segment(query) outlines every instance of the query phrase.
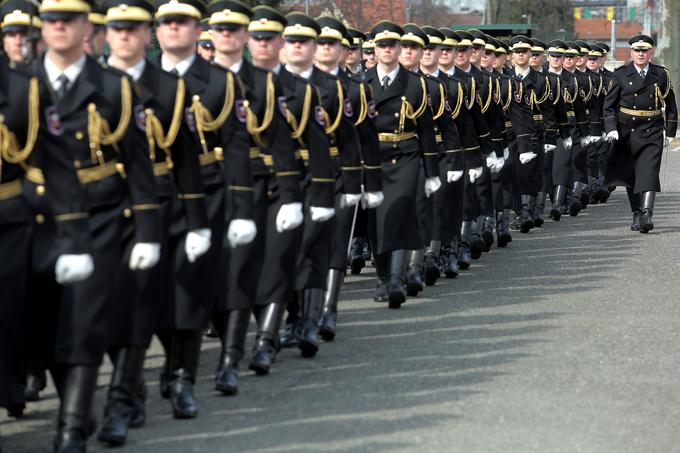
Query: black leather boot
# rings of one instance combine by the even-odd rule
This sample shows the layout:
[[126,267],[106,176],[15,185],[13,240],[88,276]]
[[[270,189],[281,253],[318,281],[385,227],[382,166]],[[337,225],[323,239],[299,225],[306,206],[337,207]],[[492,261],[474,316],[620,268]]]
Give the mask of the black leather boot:
[[545,203],[547,197],[545,192],[538,192],[537,196],[534,202],[533,215],[534,226],[538,228],[542,227],[544,223]]
[[413,250],[409,252],[409,258],[408,267],[405,274],[407,297],[416,297],[423,289],[423,281],[422,279],[425,249]]
[[171,379],[169,383],[170,387],[170,399],[174,418],[179,419],[196,418],[198,410],[194,397],[193,391],[199,360],[202,338],[202,330],[180,330],[175,332],[173,348],[173,367]]
[[585,210],[590,202],[591,196],[591,187],[587,184],[582,184],[581,197],[580,202],[581,200],[582,209]]
[[319,323],[324,301],[324,291],[319,288],[310,288],[303,291],[302,327],[302,331],[298,347],[300,349],[302,357],[309,358],[314,357],[319,349]]
[[656,192],[652,191],[648,191],[641,194],[641,200],[642,210],[640,218],[640,233],[646,234],[654,229],[654,224],[652,220],[652,217],[655,201]]
[[560,221],[562,213],[561,210],[561,206],[563,203],[566,193],[566,187],[559,185],[555,187],[550,216],[553,221]]
[[534,226],[534,222],[532,212],[532,205],[533,197],[529,195],[521,195],[520,232],[525,234],[529,232]]
[[323,340],[328,342],[333,341],[336,335],[337,313],[340,290],[345,274],[344,272],[338,269],[330,268],[327,278],[327,286],[324,295],[324,302],[321,319],[319,326],[319,334]]
[[440,256],[441,245],[441,241],[431,241],[430,245],[425,255],[424,262],[424,268],[423,272],[425,285],[430,286],[434,285],[441,274],[438,261]]
[[66,365],[64,371],[58,420],[58,431],[54,443],[54,453],[86,453],[87,438],[91,435],[93,430],[91,414],[94,395],[97,381],[98,367],[94,366]]
[[365,267],[366,261],[364,257],[364,247],[365,239],[356,237],[352,239],[350,250],[350,254],[349,261],[352,275],[357,275],[361,273],[361,270]]
[[482,220],[482,237],[485,242],[486,246],[485,252],[489,252],[491,247],[494,243],[494,238],[493,234],[494,228],[494,221],[492,217],[486,216]]
[[408,252],[407,250],[397,250],[390,253],[390,275],[389,280],[386,286],[389,298],[388,305],[390,309],[398,309],[405,302],[406,298],[405,283],[404,274],[406,267]]
[[215,378],[215,390],[225,395],[232,396],[237,394],[238,390],[238,370],[239,362],[244,355],[245,347],[245,343],[250,317],[250,310],[246,309],[244,310],[232,310],[227,313],[226,331],[223,338],[223,345],[221,353],[220,362]]
[[570,216],[577,216],[582,209],[581,198],[582,193],[583,183],[579,182],[574,182],[573,188],[572,195],[569,202],[569,212]]
[[640,210],[636,210],[632,212],[633,216],[632,222],[631,225],[631,231],[639,232],[640,230],[640,224],[641,216],[642,214]]
[[262,309],[258,322],[258,331],[253,349],[249,367],[253,371],[259,375],[267,375],[270,371],[271,365],[275,361],[276,357],[278,338],[278,332],[284,313],[284,304],[271,303]]
[[479,259],[483,253],[487,251],[487,245],[485,241],[482,236],[482,218],[478,216],[477,221],[471,223],[473,224],[470,236],[469,245],[472,259]]
[[96,439],[111,446],[121,446],[125,444],[130,421],[136,409],[135,400],[141,380],[145,356],[146,348],[135,347],[120,349],[113,354],[114,368],[109,388],[107,401],[104,411],[104,420]]
[[473,221],[463,221],[461,228],[461,235],[457,251],[457,261],[459,268],[463,270],[467,270],[470,266],[471,260],[471,256],[469,244],[470,237],[472,229]]
[[389,302],[389,295],[387,287],[389,281],[390,267],[389,269],[390,253],[384,253],[382,254],[374,254],[376,268],[377,280],[375,292],[373,298],[375,302],[383,303],[384,302]]
[[140,428],[144,426],[146,419],[146,408],[145,404],[147,399],[147,395],[148,393],[146,384],[142,378],[135,395],[134,404],[134,410],[131,416],[128,426],[129,428],[134,429]]
[[496,226],[497,246],[502,248],[507,246],[508,243],[511,242],[511,235],[509,227],[509,223],[507,215],[504,210],[504,212],[499,212],[495,215],[497,216]]

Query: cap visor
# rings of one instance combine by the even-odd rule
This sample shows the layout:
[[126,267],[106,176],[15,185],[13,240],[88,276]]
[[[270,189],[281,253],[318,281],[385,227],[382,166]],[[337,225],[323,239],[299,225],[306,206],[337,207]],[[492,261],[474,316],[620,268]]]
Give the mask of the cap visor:
[[393,46],[400,42],[401,41],[391,39],[388,39],[384,40],[376,41],[375,44],[378,47],[386,47]]
[[280,35],[280,33],[272,31],[253,31],[249,33],[253,38],[258,39],[270,39]]
[[52,11],[48,12],[45,12],[40,15],[41,20],[46,21],[66,21],[71,20],[79,16],[85,16],[85,13],[76,12],[58,11]]
[[211,29],[216,30],[223,30],[236,31],[246,26],[240,24],[232,23],[228,23],[226,22],[224,23],[217,23],[210,25]]
[[131,29],[145,23],[151,23],[149,22],[138,21],[128,20],[117,20],[115,21],[109,21],[106,26],[109,28],[122,29]]
[[288,35],[284,37],[285,41],[290,42],[305,42],[310,41],[313,39],[312,38],[308,36],[292,35]]

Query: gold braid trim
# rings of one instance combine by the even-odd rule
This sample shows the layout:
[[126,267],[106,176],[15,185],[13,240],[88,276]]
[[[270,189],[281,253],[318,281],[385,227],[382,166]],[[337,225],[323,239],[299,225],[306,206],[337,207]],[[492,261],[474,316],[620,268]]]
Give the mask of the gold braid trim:
[[291,135],[293,139],[300,139],[306,127],[308,121],[311,108],[312,94],[312,89],[310,84],[307,84],[305,91],[305,98],[304,98],[302,115],[299,124],[291,111],[287,109],[287,120],[293,130]]
[[225,122],[232,110],[234,103],[234,78],[232,72],[226,72],[226,79],[225,100],[220,113],[217,118],[213,119],[211,112],[201,103],[200,96],[196,95],[192,96],[192,102],[190,110],[194,115],[196,125],[196,129],[200,140],[203,152],[208,153],[205,137],[205,131],[211,132],[215,131]]
[[127,77],[121,77],[121,112],[118,124],[113,132],[110,131],[110,127],[106,119],[102,118],[98,111],[95,103],[90,103],[87,108],[88,112],[88,122],[87,126],[92,164],[98,163],[102,166],[105,162],[101,150],[101,145],[110,146],[114,146],[122,139],[128,128],[132,112],[132,99],[131,88]]
[[482,108],[482,113],[485,113],[488,109],[491,103],[493,92],[492,78],[490,76],[489,78],[488,95],[487,99],[483,105],[480,104],[481,110]]
[[564,98],[566,102],[573,105],[573,103],[576,99],[578,95],[579,90],[578,89],[578,79],[574,77],[575,86],[574,93],[573,97],[569,92],[569,87],[565,87],[564,94]]
[[[551,93],[551,90],[549,81],[547,75],[545,78],[546,85],[545,90],[543,94],[543,96],[540,100],[536,101],[539,105],[544,103],[549,97]],[[534,94],[534,99],[536,99],[536,97]]]
[[451,115],[451,118],[455,120],[459,115],[463,104],[464,95],[462,85],[462,83],[458,82],[458,86],[457,101],[456,105]]
[[267,75],[266,86],[265,111],[262,122],[259,126],[257,116],[250,107],[248,101],[244,102],[247,113],[246,123],[248,132],[250,133],[254,140],[260,147],[265,146],[260,136],[270,125],[273,119],[275,107],[275,89],[273,79],[273,73],[269,72]]
[[560,99],[561,89],[561,84],[560,77],[557,77],[557,82],[556,95],[553,105],[557,105]]
[[503,105],[502,106],[503,112],[507,111],[512,101],[512,88],[513,84],[512,83],[512,79],[508,79],[508,91],[507,102]]
[[344,94],[342,89],[342,85],[340,80],[336,80],[336,84],[338,95],[338,110],[337,115],[332,125],[326,127],[326,132],[328,135],[332,134],[336,131],[340,124],[344,109]]
[[439,83],[440,104],[439,108],[437,112],[433,117],[433,120],[436,120],[440,118],[443,114],[445,109],[446,103],[446,94],[444,89],[443,84]]
[[470,96],[469,104],[467,105],[466,106],[468,110],[472,109],[473,106],[476,99],[476,82],[474,77],[471,77],[472,82],[470,90],[471,93]]
[[360,82],[359,86],[360,90],[360,111],[357,120],[354,124],[357,126],[363,122],[367,116],[368,110],[368,103],[364,84]]
[[26,142],[23,148],[19,149],[16,137],[8,128],[4,123],[4,118],[0,118],[0,154],[2,158],[9,163],[18,164],[26,161],[32,152],[36,142],[39,128],[39,102],[38,81],[36,77],[32,77],[29,82],[28,103],[28,125],[26,138]]
[[662,97],[663,101],[668,95],[672,87],[670,74],[668,70],[669,69],[663,68],[666,74],[666,88],[665,92]]
[[425,81],[421,76],[420,80],[422,93],[421,104],[415,112],[412,106],[406,99],[406,95],[402,97],[402,102],[400,112],[400,120],[399,129],[400,133],[404,131],[404,127],[405,119],[409,119],[416,123],[416,119],[422,115],[425,111],[428,106],[428,99]]
[[155,115],[153,109],[146,109],[146,134],[149,145],[149,151],[152,162],[155,162],[155,149],[156,145],[165,152],[167,161],[171,163],[171,158],[169,148],[173,145],[178,133],[181,124],[185,95],[185,87],[184,80],[180,78],[177,83],[176,94],[172,118],[167,135],[163,132],[163,127],[159,119]]
[[589,92],[588,93],[584,99],[585,102],[589,101],[591,98],[593,93],[592,92],[593,88],[592,84],[592,80],[589,75],[588,78],[589,88]]

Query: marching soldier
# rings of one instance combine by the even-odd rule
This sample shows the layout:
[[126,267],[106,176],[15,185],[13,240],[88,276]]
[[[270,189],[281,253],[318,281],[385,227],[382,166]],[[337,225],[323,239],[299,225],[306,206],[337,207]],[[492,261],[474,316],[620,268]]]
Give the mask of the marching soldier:
[[362,52],[365,71],[372,69],[376,65],[375,52],[375,44],[371,38],[366,34],[367,38],[362,45]]
[[[184,2],[162,0],[157,6],[155,17],[159,24],[156,33],[161,48],[160,65],[162,69],[183,78],[190,107],[185,110],[184,120],[191,132],[190,148],[198,155],[205,192],[211,243],[222,244],[225,238],[232,247],[250,243],[255,238],[257,230],[253,217],[253,184],[249,151],[249,138],[246,127],[247,116],[245,93],[240,82],[232,72],[206,62],[196,54],[197,41],[201,31],[200,21],[206,7],[198,0],[188,0]],[[208,323],[220,286],[216,275],[226,278],[227,270],[222,247],[212,247],[200,258],[192,264],[182,252],[177,253],[174,294],[168,300],[169,306],[164,308],[158,335],[166,352],[166,368],[161,377],[161,392],[164,397],[170,397],[174,418],[192,418],[198,415],[193,393],[203,332]],[[179,222],[172,228],[182,233],[171,238],[171,248],[183,247],[187,225]],[[182,219],[174,216],[173,221]]]
[[1,4],[0,14],[2,18],[1,26],[4,52],[11,62],[15,64],[24,64],[33,60],[35,56],[41,53],[43,44],[40,38],[40,30],[42,23],[39,18],[37,9],[32,3],[20,0],[7,0]]
[[[348,256],[347,252],[351,233],[354,226],[355,237],[359,221],[367,221],[366,217],[360,218],[359,213],[376,207],[383,202],[381,169],[377,130],[372,120],[374,111],[371,91],[363,81],[360,74],[350,76],[348,71],[342,71],[341,66],[345,60],[340,49],[340,39],[343,35],[348,39],[357,39],[357,33],[348,32],[344,25],[337,20],[329,17],[321,17],[316,20],[321,29],[317,42],[317,49],[315,59],[317,69],[336,77],[341,83],[345,98],[343,112],[347,122],[356,129],[360,147],[363,172],[363,192],[361,201],[362,207],[357,206],[353,209],[347,206],[341,207],[344,178],[336,183],[336,202],[335,231],[331,248],[331,253],[319,333],[325,341],[331,341],[335,338],[338,299],[347,264]],[[336,176],[343,177],[336,170]],[[358,253],[363,254],[363,247]]]
[[606,150],[609,145],[603,138],[605,136],[604,131],[603,111],[604,99],[606,95],[606,89],[609,78],[601,71],[604,60],[605,50],[596,44],[593,44],[588,55],[587,68],[596,88],[594,95],[595,101],[590,111],[591,131],[591,152],[588,159],[589,175],[589,184],[591,191],[591,203],[597,203],[608,198],[608,191],[604,185],[604,178],[606,162]]
[[[341,50],[340,44],[344,36],[340,31],[332,32],[329,26],[325,28],[326,35],[321,34],[321,28],[317,22],[301,13],[292,13],[287,16],[288,25],[284,31],[287,64],[285,70],[308,80],[316,90],[320,105],[318,114],[322,115],[325,131],[329,138],[330,154],[333,159],[336,201],[333,215],[340,211],[343,218],[329,222],[314,222],[313,216],[305,226],[296,282],[296,289],[299,294],[297,308],[300,312],[301,330],[299,344],[303,357],[313,357],[318,349],[318,326],[323,306],[323,299],[333,246],[344,256],[347,252],[352,220],[352,208],[361,200],[361,164],[358,134],[350,121],[352,114],[352,106],[345,89],[338,78],[322,71],[313,65],[314,56],[338,62]],[[320,35],[324,38],[318,51],[316,41]],[[288,306],[290,311],[294,311],[297,306],[293,303]],[[346,264],[344,259],[342,264],[343,270]]]
[[[201,174],[198,157],[191,147],[191,134],[184,120],[184,109],[189,105],[183,80],[166,72],[145,58],[145,50],[150,42],[154,8],[145,0],[110,0],[104,3],[106,10],[107,41],[111,52],[107,62],[110,66],[128,73],[133,83],[133,88],[143,107],[135,112],[137,122],[143,125],[149,146],[149,158],[152,163],[161,207],[161,251],[159,264],[152,269],[133,274],[123,268],[116,306],[114,321],[117,327],[109,352],[114,368],[104,411],[104,422],[98,434],[99,440],[113,446],[123,445],[126,440],[128,427],[140,427],[144,422],[144,401],[137,396],[143,392],[142,372],[146,350],[155,331],[162,301],[171,296],[174,277],[172,270],[177,251],[169,249],[170,226],[173,216],[180,217],[187,228],[182,252],[191,263],[207,252],[211,244]],[[134,237],[133,225],[127,223],[124,241],[127,250]]]
[[401,39],[404,33],[400,26],[388,21],[382,21],[373,28],[372,33],[376,46],[377,66],[367,72],[366,81],[372,88],[378,114],[375,121],[379,134],[380,148],[383,167],[383,190],[385,201],[369,216],[372,223],[372,249],[376,255],[376,266],[379,280],[374,300],[387,301],[390,308],[400,308],[406,297],[404,276],[408,251],[421,247],[416,219],[413,215],[421,158],[424,163],[426,179],[424,184],[426,195],[431,195],[441,187],[432,114],[429,108],[425,79],[400,67]]
[[659,173],[663,151],[676,135],[678,118],[676,101],[668,69],[651,62],[655,42],[651,37],[644,35],[637,35],[628,40],[631,47],[631,62],[615,70],[608,84],[604,107],[604,117],[607,140],[618,142],[609,157],[608,166],[608,185],[626,185],[633,217],[632,230],[647,233],[655,228],[652,219],[656,192],[660,191]]
[[[272,71],[252,64],[244,58],[244,48],[247,41],[247,29],[254,12],[238,1],[224,0],[212,2],[208,7],[210,27],[215,50],[215,64],[225,67],[237,74],[245,86],[247,103],[246,125],[250,136],[250,155],[254,181],[254,217],[259,234],[256,240],[245,246],[227,252],[230,270],[226,285],[226,297],[219,299],[213,317],[213,323],[220,334],[223,346],[215,382],[216,390],[227,395],[236,394],[238,386],[238,365],[245,351],[245,343],[251,311],[255,308],[258,284],[264,263],[261,257],[265,254],[268,245],[285,239],[278,230],[284,232],[297,228],[303,220],[301,204],[300,169],[290,128],[287,123],[281,100],[283,92],[277,76]],[[278,229],[268,228],[269,224],[275,225]]]
[[[89,211],[89,226],[92,239],[95,270],[91,278],[64,291],[60,301],[54,301],[55,294],[45,294],[44,299],[54,310],[54,328],[38,334],[55,336],[44,340],[42,344],[55,346],[52,373],[61,401],[55,451],[85,451],[86,441],[94,428],[90,418],[99,365],[109,344],[113,327],[111,315],[112,299],[121,257],[124,215],[134,219],[135,239],[128,263],[131,270],[149,269],[158,262],[160,251],[159,205],[145,136],[134,114],[139,105],[128,76],[104,67],[83,52],[83,41],[92,29],[86,17],[91,10],[91,4],[78,0],[43,2],[40,8],[44,36],[48,49],[44,57],[36,61],[35,70],[50,88],[49,105],[45,110],[47,132],[50,138],[46,145],[54,148],[54,152],[67,153],[77,170]],[[36,195],[53,196],[39,189],[45,177],[38,169],[28,169],[27,179],[33,183]]]
[[363,45],[366,40],[366,35],[357,29],[349,27],[347,29],[346,38],[349,44],[348,49],[347,56],[345,59],[345,64],[347,72],[351,75],[361,76],[366,71],[364,64],[362,53]]
[[[30,190],[39,188],[24,183],[26,168],[39,169],[44,176],[44,184],[37,191],[42,197],[48,191],[47,206],[55,217],[46,220],[42,214],[36,214],[35,221],[51,220],[56,231],[52,238],[55,254],[49,263],[51,278],[70,289],[70,284],[84,280],[93,272],[90,235],[84,195],[71,160],[57,147],[46,145],[51,138],[45,129],[43,110],[48,106],[48,94],[45,86],[35,77],[14,66],[5,55],[0,60],[0,135],[2,139],[0,147],[0,251],[4,258],[0,272],[0,296],[3,302],[0,306],[0,407],[6,408],[10,416],[21,416],[24,408],[22,353],[22,327],[25,313],[27,324],[32,324],[34,318],[26,305],[26,291],[31,265],[31,243],[34,237],[32,206],[27,202],[31,197]],[[15,9],[16,4],[3,4],[2,16],[16,22],[30,23],[27,12]],[[25,15],[22,19],[17,11]]]

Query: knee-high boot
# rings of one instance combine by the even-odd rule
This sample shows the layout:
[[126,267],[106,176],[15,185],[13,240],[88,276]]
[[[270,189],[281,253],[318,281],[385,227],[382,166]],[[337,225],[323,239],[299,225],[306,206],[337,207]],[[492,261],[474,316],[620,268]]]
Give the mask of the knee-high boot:
[[193,387],[196,378],[199,361],[200,351],[203,333],[201,330],[179,330],[174,332],[173,341],[172,362],[172,373],[170,383],[170,399],[174,418],[180,419],[189,418],[196,418],[198,410],[193,393]]
[[340,290],[346,273],[338,269],[330,268],[327,278],[326,290],[324,294],[324,302],[321,320],[319,324],[319,333],[323,340],[328,342],[333,341],[336,335],[336,331],[338,304]]
[[652,220],[652,216],[655,202],[655,198],[656,194],[654,191],[646,191],[641,194],[641,198],[642,210],[640,218],[640,232],[645,234],[654,229],[654,225]]
[[58,431],[54,443],[54,452],[59,453],[78,453],[86,451],[87,438],[92,434],[91,410],[97,381],[98,366],[65,365],[60,395],[60,406],[58,418]]
[[259,375],[265,375],[269,373],[272,364],[275,360],[278,346],[278,333],[284,313],[285,305],[277,303],[269,303],[267,306],[263,307],[258,320],[258,330],[249,367]]
[[227,314],[226,329],[222,338],[222,348],[219,366],[215,378],[215,389],[225,395],[235,395],[238,390],[238,365],[244,354],[245,348],[245,343],[250,317],[250,309],[243,310],[230,310]]

